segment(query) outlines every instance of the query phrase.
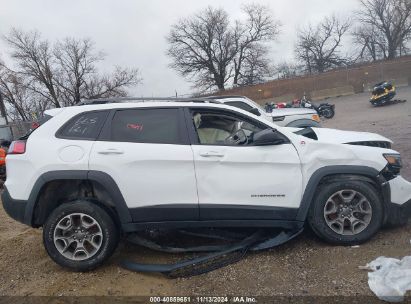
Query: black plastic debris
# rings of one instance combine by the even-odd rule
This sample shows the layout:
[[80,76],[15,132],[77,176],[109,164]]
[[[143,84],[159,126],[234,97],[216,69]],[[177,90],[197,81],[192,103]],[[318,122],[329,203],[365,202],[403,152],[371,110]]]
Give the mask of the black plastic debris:
[[248,251],[256,251],[271,248],[282,244],[290,240],[298,235],[302,232],[301,228],[292,230],[280,231],[273,236],[272,232],[261,229],[248,234],[222,230],[214,230],[212,232],[205,232],[179,231],[179,233],[194,236],[226,241],[231,243],[212,245],[177,247],[158,243],[140,235],[131,235],[128,240],[132,243],[154,250],[171,253],[208,252],[210,253],[194,258],[185,260],[172,264],[143,264],[130,261],[122,261],[121,266],[129,270],[139,272],[148,272],[161,273],[170,278],[187,277],[203,274],[239,261],[245,256]]

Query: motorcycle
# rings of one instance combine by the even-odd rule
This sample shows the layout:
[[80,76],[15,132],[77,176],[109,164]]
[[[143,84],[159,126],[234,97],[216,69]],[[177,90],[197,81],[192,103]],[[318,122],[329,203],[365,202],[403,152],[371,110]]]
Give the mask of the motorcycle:
[[306,108],[308,108],[316,110],[319,116],[322,117],[329,119],[333,118],[335,114],[335,105],[328,103],[321,103],[321,104],[317,106],[312,103],[310,102],[312,101],[307,100],[306,96],[304,95],[300,102],[300,106]]
[[282,103],[273,103],[273,102],[265,104],[265,108],[268,113],[271,113],[273,109],[290,108],[304,108],[313,109],[317,112],[320,117],[324,117],[328,119],[330,119],[334,117],[335,113],[335,105],[334,105],[327,103],[322,103],[318,106],[313,104],[307,99],[305,95],[304,95],[302,99],[296,99],[294,100],[290,103],[280,102]]

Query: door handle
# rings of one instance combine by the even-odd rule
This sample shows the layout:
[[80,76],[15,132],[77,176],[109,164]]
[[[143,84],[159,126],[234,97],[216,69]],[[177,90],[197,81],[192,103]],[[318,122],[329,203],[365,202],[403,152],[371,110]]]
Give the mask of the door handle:
[[97,152],[98,154],[107,155],[115,155],[124,154],[124,151],[117,149],[105,149],[107,150],[102,150]]
[[224,153],[215,151],[203,151],[205,152],[200,152],[199,155],[203,157],[223,157],[224,155]]

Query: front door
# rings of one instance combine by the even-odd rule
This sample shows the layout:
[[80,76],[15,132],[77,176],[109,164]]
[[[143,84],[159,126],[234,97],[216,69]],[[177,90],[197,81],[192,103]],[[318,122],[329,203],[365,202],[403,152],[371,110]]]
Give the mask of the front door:
[[210,109],[191,109],[190,114],[189,125],[196,134],[192,146],[196,171],[197,183],[201,220],[226,220],[275,219],[290,220],[294,219],[302,197],[302,177],[299,157],[293,145],[288,142],[283,144],[266,146],[254,146],[252,140],[254,134],[270,127],[247,116],[243,116],[231,111]]

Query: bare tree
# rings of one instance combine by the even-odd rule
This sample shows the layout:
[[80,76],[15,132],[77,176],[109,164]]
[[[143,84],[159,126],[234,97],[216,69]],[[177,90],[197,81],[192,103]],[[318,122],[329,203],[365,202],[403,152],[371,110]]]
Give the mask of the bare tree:
[[26,33],[16,29],[12,29],[9,35],[4,38],[12,49],[11,55],[17,64],[19,69],[19,73],[26,78],[31,87],[31,90],[40,95],[56,107],[60,107],[60,93],[56,82],[53,53],[52,49],[49,42],[41,39],[39,32],[32,32]]
[[106,75],[101,75],[95,74],[85,83],[84,88],[84,96],[90,99],[101,98],[118,97],[127,96],[127,92],[125,89],[131,85],[137,84],[141,82],[141,78],[139,78],[138,69],[132,69],[122,68],[117,66],[112,74]]
[[321,73],[331,68],[345,64],[349,61],[348,57],[341,54],[340,49],[342,44],[342,40],[344,36],[350,28],[350,20],[341,20],[334,16],[331,17],[327,17],[321,22],[315,26],[310,25],[307,29],[299,30],[298,33],[297,43],[295,49],[297,60],[304,64],[307,72],[311,74],[312,73],[317,72]]
[[274,72],[274,68],[266,57],[265,54],[267,51],[265,47],[261,45],[257,44],[251,47],[242,55],[243,57],[241,61],[241,68],[239,71],[238,79],[236,84],[242,86],[247,85],[251,85],[263,82],[267,76],[272,76]]
[[297,64],[293,63],[286,62],[282,62],[282,63],[277,64],[275,68],[275,72],[278,76],[278,78],[286,79],[295,77],[302,74],[303,70],[303,67]]
[[[243,8],[248,20],[244,22],[236,21],[234,25],[230,25],[229,16],[223,9],[217,9],[209,7],[195,15],[181,20],[173,26],[167,38],[169,45],[167,53],[173,60],[171,67],[178,71],[181,75],[193,81],[197,87],[208,89],[215,86],[222,91],[229,81],[238,84],[248,82],[250,78],[246,71],[252,59],[258,60],[252,65],[260,65],[267,54],[267,49],[263,48],[261,44],[274,38],[278,33],[279,24],[273,20],[266,7],[257,5],[250,5]],[[258,56],[250,53],[254,50],[259,50]],[[258,72],[256,69],[252,69],[252,73]],[[255,78],[253,73],[252,80],[259,77]],[[241,81],[247,77],[247,81]]]
[[253,84],[262,80],[265,76],[269,76],[272,70],[266,57],[268,51],[266,47],[263,43],[275,40],[279,32],[281,24],[277,21],[273,19],[268,7],[255,4],[246,5],[242,8],[248,18],[244,23],[237,21],[234,33],[235,44],[236,48],[236,55],[234,58],[234,73],[233,84]]
[[215,9],[209,6],[208,8],[192,17],[180,20],[177,24],[173,25],[167,40],[170,45],[167,53],[173,60],[171,67],[175,69],[186,77],[195,77],[194,82],[198,85],[207,88],[211,87],[215,85],[220,89],[224,89],[226,83],[231,76],[229,67],[234,57],[236,52],[232,33],[229,28],[229,22],[227,13],[221,9]]
[[4,65],[0,67],[0,91],[4,101],[7,106],[7,117],[14,121],[29,121],[35,118],[39,113],[43,113],[48,104],[46,101],[36,98],[36,95],[31,92],[27,89],[28,85],[25,81],[23,77],[8,69]]
[[74,104],[80,101],[82,97],[87,96],[84,92],[84,88],[89,80],[96,72],[95,64],[104,58],[102,53],[94,54],[93,43],[88,39],[78,40],[71,38],[67,38],[62,41],[57,42],[54,47],[53,53],[56,65],[56,73],[55,81],[60,90],[66,104]]
[[58,76],[56,80],[66,105],[72,105],[77,103],[84,98],[96,98],[122,96],[127,94],[125,90],[126,87],[138,84],[141,80],[138,75],[138,70],[116,67],[113,73],[109,75],[98,75],[95,64],[104,59],[104,55],[102,52],[94,53],[94,43],[89,39],[78,40],[71,38],[66,38],[61,42],[57,42],[54,48],[54,54],[57,65]]
[[378,42],[376,46],[385,59],[390,59],[394,58],[400,53],[406,52],[406,43],[411,37],[411,0],[360,0],[362,7],[362,9],[356,13],[358,21],[365,26],[367,30],[366,32],[369,39],[363,40],[357,40],[357,44],[361,45],[366,48],[370,38],[375,35]]
[[356,28],[352,33],[354,44],[360,47],[357,57],[363,60],[368,61],[375,61],[382,58],[386,58],[386,47],[384,41],[384,37],[372,27],[367,25],[363,25]]
[[93,42],[88,39],[81,39],[67,38],[52,45],[48,40],[43,40],[38,32],[25,32],[14,29],[4,38],[11,48],[11,56],[15,62],[16,70],[12,72],[19,84],[24,86],[25,92],[30,90],[32,98],[41,100],[49,105],[56,107],[73,105],[84,99],[111,96],[125,96],[126,88],[138,84],[141,80],[137,69],[130,69],[117,67],[112,74],[100,75],[97,70],[96,64],[104,59],[103,53],[95,52]]

